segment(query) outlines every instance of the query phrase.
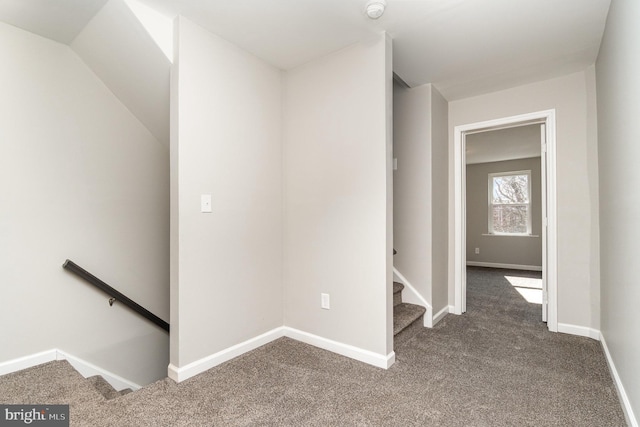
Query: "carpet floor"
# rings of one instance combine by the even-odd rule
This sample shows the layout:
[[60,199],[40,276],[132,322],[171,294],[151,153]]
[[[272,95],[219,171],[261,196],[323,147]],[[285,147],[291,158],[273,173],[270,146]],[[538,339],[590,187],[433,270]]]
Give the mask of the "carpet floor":
[[[67,362],[53,362],[0,378],[0,403],[71,403],[71,425],[79,426],[625,426],[624,418],[600,343],[591,339],[549,332],[541,321],[540,305],[528,302],[517,288],[536,289],[535,278],[523,272],[470,268],[468,276],[467,313],[461,316],[448,315],[432,329],[424,329],[396,349],[397,362],[388,370],[383,370],[286,338],[280,339],[178,384],[166,378],[136,392],[109,400],[87,387],[77,374],[69,373]],[[35,387],[32,376],[43,379]]]

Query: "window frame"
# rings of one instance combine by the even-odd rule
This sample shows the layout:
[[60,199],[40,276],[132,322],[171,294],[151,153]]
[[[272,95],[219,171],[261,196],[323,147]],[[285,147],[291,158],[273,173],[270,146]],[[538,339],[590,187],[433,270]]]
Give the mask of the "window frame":
[[[519,171],[513,171],[490,173],[488,175],[488,234],[500,236],[532,236],[532,203],[531,180],[531,170],[521,170]],[[495,177],[510,176],[514,176],[516,175],[527,175],[527,181],[528,203],[494,204],[493,201],[493,180]],[[518,233],[498,232],[494,231],[493,216],[493,206],[526,206],[527,210],[527,231],[523,233]]]

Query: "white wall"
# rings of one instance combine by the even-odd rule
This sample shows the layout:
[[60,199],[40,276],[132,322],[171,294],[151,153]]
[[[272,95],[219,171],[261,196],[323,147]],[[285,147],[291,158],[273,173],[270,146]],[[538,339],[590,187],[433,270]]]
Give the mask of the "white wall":
[[[399,251],[394,257],[394,266],[433,308],[433,313],[437,313],[448,304],[447,291],[447,232],[448,210],[447,188],[448,170],[447,160],[448,152],[448,104],[435,87],[429,84],[413,88],[407,88],[394,84],[394,156],[398,162],[398,168],[394,173],[394,247]],[[423,305],[409,293],[404,292],[405,301]]]
[[[589,146],[591,139],[589,132],[593,130],[588,121],[593,118],[587,114],[589,103],[594,101],[587,94],[592,80],[588,79],[585,71],[558,78],[521,86],[506,90],[449,103],[450,150],[449,155],[450,170],[453,171],[453,130],[455,126],[550,109],[556,109],[557,133],[557,192],[558,240],[558,322],[597,329],[600,327],[594,308],[599,305],[599,295],[591,293],[593,279],[590,274],[590,265],[594,260],[592,253],[598,250],[592,237],[592,221],[598,221],[593,216],[593,206],[597,206],[598,200],[593,198],[590,183],[597,172],[588,161]],[[449,281],[450,301],[453,301],[453,218],[451,218],[449,233],[450,250]],[[449,187],[450,214],[454,214],[453,177],[450,173]]]
[[168,359],[168,337],[165,332],[117,303],[109,308],[106,295],[61,268],[68,257],[167,321],[169,314],[168,250],[169,200],[168,152],[83,63],[69,47],[0,23],[0,53],[4,60],[0,72],[0,148],[0,259],[1,301],[0,324],[4,325],[0,350],[0,362],[54,348],[58,348],[139,384],[146,384],[165,375]]
[[590,266],[591,290],[591,302],[592,324],[597,325],[601,325],[601,303],[600,298],[601,294],[600,251],[600,221],[599,217],[600,195],[599,191],[598,140],[597,106],[595,64],[585,70],[587,85],[587,163],[589,190],[589,194],[590,200],[598,200],[598,203],[592,203],[590,213],[591,218],[590,231],[591,243],[590,241],[591,253]]
[[640,416],[640,312],[636,304],[640,299],[640,288],[637,281],[640,276],[640,264],[637,260],[640,243],[640,202],[637,189],[640,185],[640,175],[638,171],[638,159],[640,155],[640,146],[637,141],[640,112],[640,52],[637,47],[640,36],[640,3],[632,0],[614,0],[611,5],[603,41],[596,66],[598,111],[598,146],[600,195],[601,311],[601,330],[636,417]]
[[[467,216],[466,239],[467,244],[466,251],[467,262],[475,262],[542,267],[542,248],[541,171],[540,157],[496,162],[471,164],[466,166],[466,212]],[[488,176],[492,173],[518,171],[531,170],[531,236],[518,236],[488,235],[488,201],[489,187]],[[468,135],[466,144],[473,144],[474,136],[479,134]],[[496,132],[487,132],[495,134],[498,139],[500,134]],[[475,254],[475,248],[479,249],[480,254]],[[538,135],[538,144],[541,139]]]
[[[180,17],[177,24],[177,46],[172,78],[172,163],[171,286],[172,290],[171,317],[173,323],[171,338],[171,364],[179,368],[283,325],[282,280],[282,156],[281,72],[185,19]],[[213,213],[200,213],[200,194],[212,194]]]
[[[355,45],[287,72],[285,76],[284,106],[285,182],[285,324],[290,327],[385,356],[392,351],[391,285],[392,277],[392,248],[388,233],[392,225],[390,179],[391,142],[389,137],[390,113],[387,106],[392,82],[390,41],[383,34],[371,42]],[[328,293],[331,297],[331,310],[323,310],[320,306],[320,293]]]
[[[394,83],[394,124],[393,155],[397,160],[397,168],[394,172],[394,247],[398,252],[394,257],[394,266],[427,302],[432,303],[432,265],[433,261],[432,244],[433,223],[432,218],[432,189],[434,185],[432,178],[432,116],[431,107],[432,85],[428,84],[412,88],[406,88]],[[402,297],[409,297],[408,291]]]
[[432,87],[431,95],[432,129],[432,171],[431,175],[433,184],[432,193],[432,247],[433,261],[432,265],[433,271],[432,276],[433,310],[434,316],[448,305],[448,222],[449,218],[448,191],[446,184],[449,172],[449,165],[447,161],[448,153],[448,103],[436,87]]

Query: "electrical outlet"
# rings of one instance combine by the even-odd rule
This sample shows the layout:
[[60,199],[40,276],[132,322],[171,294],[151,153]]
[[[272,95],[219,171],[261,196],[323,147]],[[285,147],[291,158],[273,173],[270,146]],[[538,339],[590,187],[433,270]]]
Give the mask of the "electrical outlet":
[[324,309],[329,310],[330,308],[330,295],[325,293],[321,293],[321,308]]
[[480,249],[479,248],[475,248],[475,254],[479,254],[480,253]]

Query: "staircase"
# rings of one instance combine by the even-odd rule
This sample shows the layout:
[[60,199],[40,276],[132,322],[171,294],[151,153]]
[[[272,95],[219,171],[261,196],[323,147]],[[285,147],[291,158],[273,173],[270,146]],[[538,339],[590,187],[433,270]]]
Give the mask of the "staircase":
[[110,400],[127,394],[133,391],[129,388],[124,389],[120,391],[115,389],[100,375],[90,377],[86,378],[86,379],[93,387],[96,391],[98,391],[106,400]]
[[394,350],[404,343],[408,341],[412,338],[423,328],[424,316],[426,309],[421,306],[402,302],[402,292],[404,285],[399,282],[393,282],[393,309],[394,329],[393,327],[394,337]]
[[0,400],[2,404],[69,404],[73,407],[96,404],[114,399],[131,393],[130,389],[119,391],[115,390],[105,379],[100,376],[85,378],[64,359],[47,363],[12,373],[0,376]]

